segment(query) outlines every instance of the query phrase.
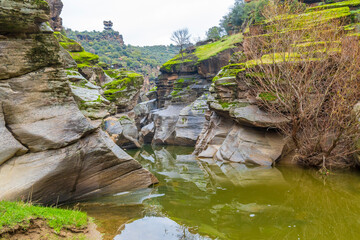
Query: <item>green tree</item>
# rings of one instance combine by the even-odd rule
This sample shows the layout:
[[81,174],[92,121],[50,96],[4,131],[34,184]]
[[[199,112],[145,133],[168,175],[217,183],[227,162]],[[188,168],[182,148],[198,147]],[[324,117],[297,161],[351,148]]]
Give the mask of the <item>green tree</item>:
[[221,38],[222,37],[222,33],[223,31],[221,27],[215,26],[213,27],[212,27],[208,30],[206,34],[208,40],[209,39],[215,39],[217,40]]

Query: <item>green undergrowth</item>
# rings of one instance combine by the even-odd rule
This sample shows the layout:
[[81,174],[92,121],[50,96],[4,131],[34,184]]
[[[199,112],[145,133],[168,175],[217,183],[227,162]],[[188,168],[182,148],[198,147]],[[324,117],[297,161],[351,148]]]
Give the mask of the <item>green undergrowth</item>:
[[45,207],[35,206],[29,203],[0,201],[0,231],[5,227],[12,228],[19,225],[26,229],[31,219],[41,219],[45,220],[50,228],[54,229],[55,232],[59,233],[62,229],[81,228],[85,228],[88,224],[88,219],[87,214],[79,211],[61,209],[49,207]]

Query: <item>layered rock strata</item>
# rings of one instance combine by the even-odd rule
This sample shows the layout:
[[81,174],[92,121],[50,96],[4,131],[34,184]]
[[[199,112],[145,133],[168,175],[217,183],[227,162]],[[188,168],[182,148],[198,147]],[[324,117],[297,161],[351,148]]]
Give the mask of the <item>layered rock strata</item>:
[[45,204],[68,202],[92,197],[96,195],[124,191],[132,189],[148,187],[156,182],[156,178],[111,141],[109,137],[99,129],[93,126],[89,120],[80,112],[69,87],[59,44],[45,23],[49,18],[50,10],[46,2],[30,0],[20,1],[5,0],[0,2],[0,50],[0,100],[1,112],[0,117],[1,143],[7,143],[0,146],[0,200],[9,200],[26,199]]
[[52,28],[56,31],[61,31],[63,28],[62,23],[62,19],[60,16],[61,13],[63,8],[63,4],[61,0],[45,0],[48,2],[50,9],[50,18],[49,22]]

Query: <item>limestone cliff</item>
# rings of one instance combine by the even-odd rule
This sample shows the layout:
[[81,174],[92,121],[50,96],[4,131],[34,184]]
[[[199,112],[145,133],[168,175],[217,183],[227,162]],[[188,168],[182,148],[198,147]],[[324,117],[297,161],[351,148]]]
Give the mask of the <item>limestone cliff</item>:
[[58,42],[46,22],[50,17],[50,10],[48,5],[45,1],[33,0],[15,1],[11,0],[2,0],[0,4],[0,127],[1,133],[0,138],[0,200],[30,199],[40,203],[59,203],[93,197],[100,194],[106,194],[140,188],[148,187],[156,182],[156,178],[111,141],[109,137],[101,130],[95,127],[91,123],[80,111],[74,99],[68,83],[67,73],[64,68],[69,66],[69,62],[63,60],[67,53],[62,51]]
[[[205,122],[205,114],[208,109],[206,102],[211,80],[224,65],[228,64],[233,52],[239,51],[239,45],[242,41],[242,35],[239,34],[216,41],[205,42],[186,49],[170,60],[163,65],[160,70],[161,74],[158,78],[156,85],[156,94],[154,94],[155,99],[142,103],[135,108],[135,115],[138,120],[138,127],[141,128],[140,137],[143,141],[155,144],[170,144],[190,146],[194,146]],[[157,109],[153,106],[157,102]]]
[[54,31],[61,31],[63,28],[62,23],[62,19],[60,16],[61,13],[63,8],[63,4],[61,0],[45,0],[48,2],[50,9],[50,18],[49,22]]

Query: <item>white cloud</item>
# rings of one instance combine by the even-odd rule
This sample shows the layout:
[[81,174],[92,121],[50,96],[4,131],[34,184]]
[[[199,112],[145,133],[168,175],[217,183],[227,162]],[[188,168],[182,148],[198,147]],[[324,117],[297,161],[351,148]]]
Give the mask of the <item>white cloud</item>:
[[114,24],[114,30],[119,31],[123,36],[126,44],[143,45],[170,44],[170,36],[173,31],[181,28],[188,27],[193,37],[204,37],[207,29],[218,24],[222,16],[226,14],[234,2],[234,0],[126,0],[62,0],[64,4],[63,11],[61,15],[65,27],[81,31],[86,30],[90,31],[103,29],[103,20],[111,20]]

